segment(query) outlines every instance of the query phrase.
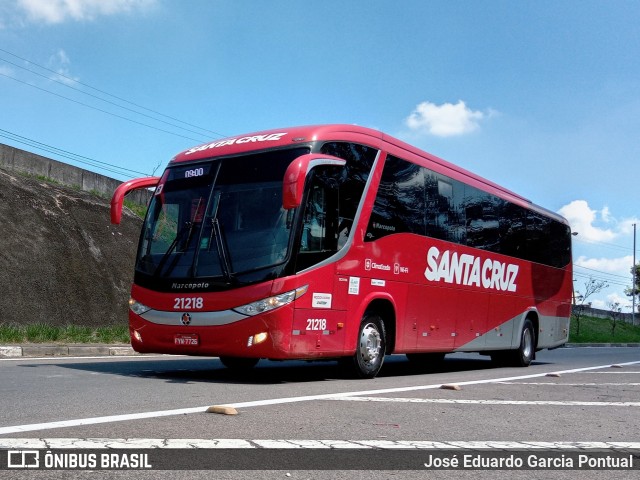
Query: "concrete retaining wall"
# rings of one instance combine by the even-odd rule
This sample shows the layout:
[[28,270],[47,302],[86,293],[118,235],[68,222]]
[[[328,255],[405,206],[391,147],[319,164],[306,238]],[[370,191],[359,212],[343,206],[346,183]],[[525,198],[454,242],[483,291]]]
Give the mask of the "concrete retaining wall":
[[[48,178],[67,186],[78,188],[82,190],[96,192],[110,198],[117,187],[122,183],[121,181],[35,154],[6,145],[0,143],[0,167],[26,174]],[[127,200],[143,205],[147,204],[151,194],[145,190],[137,190],[132,192],[127,196]]]
[[[585,305],[572,305],[572,312],[579,312],[581,315],[591,317],[606,319],[611,319],[612,315],[610,311],[606,310],[598,309]],[[626,323],[632,324],[633,318],[632,313],[621,313],[619,319],[620,320]],[[636,326],[640,318],[640,314],[636,314]]]

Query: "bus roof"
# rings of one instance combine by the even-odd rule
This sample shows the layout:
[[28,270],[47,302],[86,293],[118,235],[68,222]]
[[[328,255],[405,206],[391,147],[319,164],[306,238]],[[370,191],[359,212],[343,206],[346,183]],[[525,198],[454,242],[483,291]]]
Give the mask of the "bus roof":
[[319,141],[344,141],[361,143],[382,150],[388,150],[385,146],[392,145],[398,149],[411,153],[413,158],[418,157],[424,160],[426,167],[430,163],[439,165],[448,171],[473,183],[483,185],[485,189],[489,189],[523,203],[529,208],[536,210],[545,215],[553,217],[567,223],[565,219],[556,213],[534,204],[526,198],[497,184],[467,170],[378,130],[349,124],[330,124],[292,127],[268,130],[224,138],[205,143],[179,153],[171,160],[170,164],[202,160],[213,157],[240,155],[248,152],[278,148],[299,144],[306,144]]

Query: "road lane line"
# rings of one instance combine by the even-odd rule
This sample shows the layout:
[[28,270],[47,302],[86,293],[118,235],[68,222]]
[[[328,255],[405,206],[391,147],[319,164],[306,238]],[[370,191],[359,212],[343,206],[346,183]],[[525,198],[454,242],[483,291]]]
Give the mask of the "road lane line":
[[580,372],[578,373],[591,374],[595,374],[614,375],[623,375],[621,374],[630,375],[640,375],[640,371],[608,371],[606,372]]
[[195,407],[193,408],[188,408],[160,411],[97,417],[61,421],[5,427],[0,427],[0,435],[30,431],[45,430],[78,426],[117,422],[131,420],[137,420],[142,419],[204,412],[209,407]]
[[525,385],[548,386],[559,386],[557,387],[566,386],[640,386],[640,383],[563,383],[541,382],[497,382],[498,384],[509,385]]
[[325,400],[345,401],[368,402],[412,403],[463,404],[496,405],[526,405],[549,406],[576,406],[621,407],[640,407],[640,402],[599,402],[577,401],[529,401],[507,400],[494,400],[450,399],[411,398],[366,397],[354,396],[352,397],[341,397],[329,398]]
[[[265,406],[306,401],[321,400],[334,397],[347,397],[365,395],[377,395],[381,394],[407,392],[441,388],[443,383],[435,384],[372,390],[356,392],[347,392],[335,394],[325,394],[319,395],[288,398],[282,398],[244,402],[232,403],[221,405],[236,408],[249,408],[259,406]],[[459,386],[506,382],[544,377],[551,373],[556,373],[561,375],[605,368],[610,368],[610,365],[604,365],[552,372],[548,372],[510,377],[477,380],[458,382],[454,382]],[[640,361],[623,363],[618,365],[635,365],[640,364]]]
[[[211,405],[198,407],[108,416],[58,421],[34,424],[0,427],[0,435],[30,431],[46,430],[124,421],[196,413],[204,413]],[[440,388],[442,383],[436,384],[369,390],[280,398],[222,404],[220,406],[237,408],[247,408],[321,400],[337,397],[346,397],[417,391]],[[458,382],[456,384],[462,386],[514,381],[544,377],[551,372],[543,372],[535,374]],[[610,368],[611,364],[564,370],[550,373],[565,374]],[[640,360],[635,362],[618,363],[618,365],[626,366],[640,364]]]

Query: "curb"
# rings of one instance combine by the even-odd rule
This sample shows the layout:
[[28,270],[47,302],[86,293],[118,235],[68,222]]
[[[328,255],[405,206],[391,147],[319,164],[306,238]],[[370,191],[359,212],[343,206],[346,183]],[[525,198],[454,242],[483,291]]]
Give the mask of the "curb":
[[600,347],[604,348],[619,347],[640,347],[640,343],[569,343],[564,346],[568,348],[591,347]]
[[32,344],[28,345],[16,345],[0,346],[0,358],[39,357],[62,357],[71,356],[75,357],[90,356],[119,356],[140,355],[129,345],[112,345],[94,344],[90,345],[40,344]]

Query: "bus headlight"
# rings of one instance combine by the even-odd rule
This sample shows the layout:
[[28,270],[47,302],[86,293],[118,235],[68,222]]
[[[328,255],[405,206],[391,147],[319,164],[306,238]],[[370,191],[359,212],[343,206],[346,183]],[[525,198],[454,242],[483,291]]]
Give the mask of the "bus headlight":
[[151,310],[151,308],[137,301],[133,298],[129,298],[129,306],[132,311],[138,315],[141,315],[145,313],[150,310]]
[[260,300],[249,304],[234,308],[233,310],[248,316],[251,316],[269,311],[288,304],[303,295],[308,290],[308,285],[299,288],[282,294]]

